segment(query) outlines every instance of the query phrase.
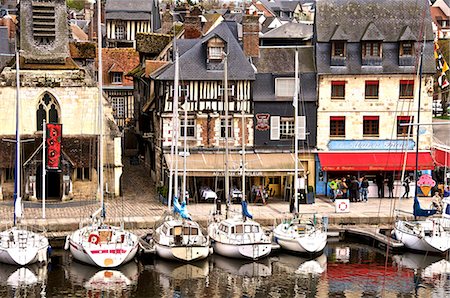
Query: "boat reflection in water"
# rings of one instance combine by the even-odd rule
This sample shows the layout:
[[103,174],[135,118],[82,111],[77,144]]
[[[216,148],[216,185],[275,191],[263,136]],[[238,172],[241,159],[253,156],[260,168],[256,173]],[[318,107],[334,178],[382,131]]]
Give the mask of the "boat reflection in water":
[[183,280],[202,279],[207,277],[209,273],[209,269],[208,260],[204,259],[191,263],[184,263],[173,261],[166,260],[159,258],[155,258],[153,262],[153,270],[161,275],[165,276],[172,279],[179,280]]
[[87,294],[90,295],[98,293],[121,292],[125,290],[133,290],[137,285],[140,272],[138,264],[132,261],[113,270],[109,269],[103,269],[75,262],[72,262],[67,266],[72,284],[82,286],[87,290]]
[[0,264],[0,286],[4,286],[13,292],[9,297],[16,297],[39,296],[39,292],[45,296],[46,290],[47,276],[47,265],[32,264],[25,267],[21,267],[5,264]]
[[326,271],[327,267],[327,258],[325,254],[323,254],[313,259],[309,259],[300,257],[295,255],[285,254],[281,254],[277,256],[270,259],[274,260],[273,264],[274,270],[276,269],[278,273],[283,272],[291,274],[308,275],[320,275]]
[[264,277],[272,275],[272,268],[271,263],[269,258],[263,259],[256,261],[249,260],[245,259],[237,259],[229,258],[214,254],[211,259],[211,262],[216,269],[216,267],[221,270],[236,276],[255,277]]
[[400,268],[404,268],[411,269],[415,272],[413,273],[427,282],[433,282],[443,279],[441,278],[447,279],[447,277],[450,273],[450,262],[446,260],[444,256],[430,255],[426,255],[407,252],[407,253],[400,255],[393,255],[393,262]]

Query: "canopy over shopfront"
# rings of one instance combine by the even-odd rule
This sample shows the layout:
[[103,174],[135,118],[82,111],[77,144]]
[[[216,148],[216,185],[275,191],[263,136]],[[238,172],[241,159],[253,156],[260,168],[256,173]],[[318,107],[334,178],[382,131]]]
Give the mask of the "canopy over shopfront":
[[450,167],[450,147],[445,146],[441,147],[439,147],[435,146],[433,154],[434,160],[437,166],[446,167]]
[[[260,176],[271,175],[276,176],[289,175],[293,175],[295,170],[295,156],[291,153],[245,153],[245,176]],[[186,171],[188,176],[206,177],[211,176],[225,176],[225,154],[222,152],[216,152],[214,153],[191,153],[186,159]],[[228,155],[229,169],[230,176],[241,176],[242,172],[241,163],[242,159],[242,155],[237,153],[232,153]],[[184,161],[182,156],[178,156],[178,175],[183,175]],[[169,153],[164,155],[166,161],[167,167],[171,169],[172,163],[172,159]],[[299,160],[298,165],[299,171],[304,171],[303,166]]]
[[[406,154],[406,170],[414,170],[416,163],[416,152],[366,152],[362,153],[358,152],[327,152],[325,153],[319,153],[319,159],[323,171],[400,171],[402,170]],[[430,152],[418,152],[418,170],[429,170],[434,169],[434,163]]]

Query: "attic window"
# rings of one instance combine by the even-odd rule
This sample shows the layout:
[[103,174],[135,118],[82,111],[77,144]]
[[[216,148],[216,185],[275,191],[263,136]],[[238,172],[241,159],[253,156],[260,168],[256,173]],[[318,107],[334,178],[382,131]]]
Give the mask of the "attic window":
[[32,1],[32,24],[33,36],[36,41],[39,45],[47,45],[51,43],[55,40],[56,33],[55,16],[55,4],[50,2],[42,2]]
[[332,56],[335,57],[345,57],[346,55],[345,46],[345,42],[343,41],[334,41],[332,44]]
[[412,56],[414,54],[413,49],[413,42],[409,41],[405,41],[407,42],[401,42],[400,45],[400,56]]
[[222,60],[223,58],[223,47],[209,47],[208,50],[208,59],[213,60]]
[[381,43],[379,42],[366,42],[362,44],[363,57],[381,57]]

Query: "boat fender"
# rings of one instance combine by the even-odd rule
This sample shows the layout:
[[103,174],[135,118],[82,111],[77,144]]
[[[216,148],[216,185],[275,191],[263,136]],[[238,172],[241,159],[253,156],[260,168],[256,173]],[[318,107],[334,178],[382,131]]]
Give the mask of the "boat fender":
[[65,244],[64,246],[64,250],[68,250],[69,248],[70,240],[70,236],[69,234],[66,238]]
[[95,234],[90,234],[88,240],[88,242],[94,244],[98,244],[99,240],[99,236]]

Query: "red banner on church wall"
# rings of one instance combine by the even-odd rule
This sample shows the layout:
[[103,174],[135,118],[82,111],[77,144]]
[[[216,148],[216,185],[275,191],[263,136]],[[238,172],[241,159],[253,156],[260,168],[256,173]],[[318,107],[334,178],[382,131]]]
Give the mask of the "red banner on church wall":
[[46,136],[47,158],[47,170],[60,170],[61,158],[61,151],[62,129],[62,124],[54,124],[50,123],[46,125]]

